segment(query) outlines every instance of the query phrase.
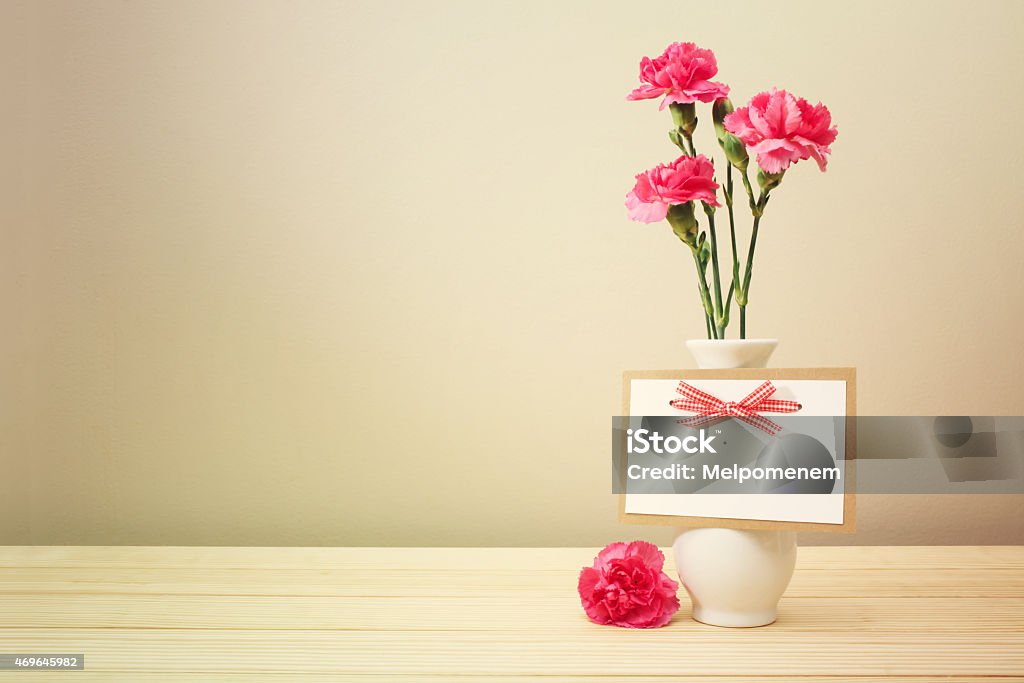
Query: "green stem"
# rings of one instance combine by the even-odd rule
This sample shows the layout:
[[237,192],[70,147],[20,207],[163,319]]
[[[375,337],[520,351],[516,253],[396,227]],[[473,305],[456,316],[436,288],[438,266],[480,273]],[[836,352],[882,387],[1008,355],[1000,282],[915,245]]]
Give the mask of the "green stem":
[[[725,310],[723,306],[721,281],[717,245],[717,237],[714,216],[715,209],[706,203],[702,203],[709,222],[709,231],[714,290],[714,311],[712,319],[717,339],[723,339],[725,335]],[[691,156],[696,157],[696,151],[692,135],[687,135],[684,130],[680,129],[683,134],[683,138],[689,146],[689,152]]]
[[744,279],[742,289],[745,295],[748,293],[752,272],[753,261],[761,216],[757,214],[754,218],[745,271]]
[[714,320],[718,338],[724,338],[725,327],[724,322],[724,313],[717,245],[716,227],[714,217],[715,209],[704,202],[704,209],[708,218],[712,269],[713,273],[715,316]]
[[[727,164],[727,172],[725,194],[729,220],[731,249],[733,262],[732,273],[732,282],[730,286],[728,300],[726,304],[727,310],[731,304],[732,295],[734,290],[740,287],[739,274],[740,262],[739,262],[733,205],[734,187],[732,171],[733,169],[731,164]],[[742,313],[741,316],[741,325],[743,318]],[[743,331],[741,328],[741,339]]]
[[738,285],[737,301],[740,311],[740,339],[746,339],[746,307],[749,301],[749,290],[752,273],[753,262],[760,221],[769,198],[769,191],[763,191],[759,198],[755,199],[754,192],[749,180],[747,169],[743,168],[741,177],[747,194],[753,218],[753,224],[744,277],[742,283]]
[[[701,267],[699,255],[697,249],[691,249],[692,254],[697,271],[700,288],[701,298],[706,317],[710,320],[714,321],[714,313],[709,289],[704,271]],[[714,325],[710,325],[710,330],[713,335],[709,338],[718,339],[717,331]]]
[[[707,339],[713,339],[714,337],[712,331],[712,322],[705,309],[703,318],[705,319]],[[698,272],[698,293],[700,298],[702,302],[702,309],[703,307],[703,291],[701,285]]]
[[743,283],[741,287],[741,291],[742,299],[739,303],[740,313],[740,338],[745,340],[746,336],[745,313],[749,298],[749,288],[752,275],[752,268],[759,227],[760,218],[760,214],[755,214],[754,218]]
[[752,213],[756,215],[758,212],[758,203],[755,199],[754,192],[749,179],[747,169],[743,168],[741,176],[748,198],[750,208]]
[[739,274],[739,262],[735,226],[733,203],[733,190],[732,165],[730,164],[727,169],[727,181],[725,194],[729,219],[731,248],[733,261],[733,280],[738,286]]

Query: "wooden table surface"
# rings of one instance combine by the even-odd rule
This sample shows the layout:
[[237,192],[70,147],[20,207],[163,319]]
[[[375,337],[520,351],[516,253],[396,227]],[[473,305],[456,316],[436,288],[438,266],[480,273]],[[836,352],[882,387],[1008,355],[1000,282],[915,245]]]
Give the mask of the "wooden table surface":
[[99,681],[466,681],[495,679],[509,683],[542,676],[544,681],[665,681],[667,676],[734,683],[751,680],[925,681],[1024,680],[1024,547],[801,547],[796,572],[774,625],[756,629],[719,629],[691,621],[687,598],[671,624],[659,630],[631,630],[593,625],[584,617],[575,589],[579,568],[590,562],[597,549],[229,548],[131,547],[0,547],[0,653],[85,653],[85,672],[0,672],[0,679]]

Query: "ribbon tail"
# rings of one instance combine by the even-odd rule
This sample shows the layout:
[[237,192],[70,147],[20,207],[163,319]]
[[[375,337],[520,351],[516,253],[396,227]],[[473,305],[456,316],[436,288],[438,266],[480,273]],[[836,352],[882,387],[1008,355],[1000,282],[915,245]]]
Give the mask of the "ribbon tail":
[[771,420],[760,415],[755,414],[748,416],[740,416],[740,418],[757,428],[767,433],[772,436],[776,436],[782,429],[781,425]]
[[698,427],[715,421],[723,416],[718,414],[706,412],[692,416],[676,420],[677,424],[681,424],[685,426]]

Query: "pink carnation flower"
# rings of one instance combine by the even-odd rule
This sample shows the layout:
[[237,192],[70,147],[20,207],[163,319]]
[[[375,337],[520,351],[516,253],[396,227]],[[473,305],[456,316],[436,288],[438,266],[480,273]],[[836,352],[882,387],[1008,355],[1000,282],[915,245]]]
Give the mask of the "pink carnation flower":
[[599,624],[609,624],[630,628],[652,628],[666,625],[680,605],[677,595],[678,584],[663,572],[664,556],[655,545],[640,540],[628,544],[620,542],[609,545],[598,554],[592,566],[583,568],[579,576],[578,589],[583,607],[590,620]]
[[739,108],[724,118],[724,127],[744,143],[750,152],[756,153],[758,165],[767,173],[780,173],[799,160],[814,158],[818,164],[821,171],[825,171],[831,143],[837,138],[837,128],[831,125],[831,115],[827,107],[820,103],[812,105],[805,99],[796,97],[786,91],[774,89],[754,96],[748,106]]
[[714,179],[714,168],[710,160],[702,154],[695,157],[683,156],[668,164],[662,164],[637,175],[635,187],[627,194],[626,205],[631,219],[647,223],[663,220],[667,215],[670,206],[697,200],[703,201],[713,206],[719,206],[716,193],[719,186]]
[[694,43],[671,43],[660,57],[653,59],[645,57],[641,60],[639,78],[644,84],[634,90],[627,96],[627,100],[643,100],[665,96],[659,108],[663,109],[668,105],[674,103],[684,104],[699,101],[707,103],[728,95],[729,89],[727,85],[709,80],[717,74],[718,68],[714,53],[710,50],[697,47]]

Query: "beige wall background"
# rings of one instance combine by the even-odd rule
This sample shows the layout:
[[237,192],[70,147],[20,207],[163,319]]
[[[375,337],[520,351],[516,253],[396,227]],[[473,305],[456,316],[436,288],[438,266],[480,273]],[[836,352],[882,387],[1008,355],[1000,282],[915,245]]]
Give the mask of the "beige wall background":
[[[690,366],[683,340],[704,334],[688,255],[665,226],[630,223],[622,204],[635,172],[673,157],[667,115],[653,103],[627,103],[640,58],[678,39],[714,48],[737,103],[774,84],[829,105],[841,130],[827,175],[804,163],[788,175],[763,222],[749,321],[753,335],[781,337],[777,366],[856,365],[862,414],[1024,414],[1021,156],[1024,3],[1018,2],[529,2],[4,2],[0,3],[1,193],[0,544],[594,545],[632,536],[668,541],[670,530],[618,526],[608,484],[608,417],[618,412],[621,370]],[[805,542],[880,543],[1024,542],[1021,497],[870,497],[860,500],[860,533],[853,537],[806,537]],[[698,149],[714,148],[707,119],[698,132]]]

